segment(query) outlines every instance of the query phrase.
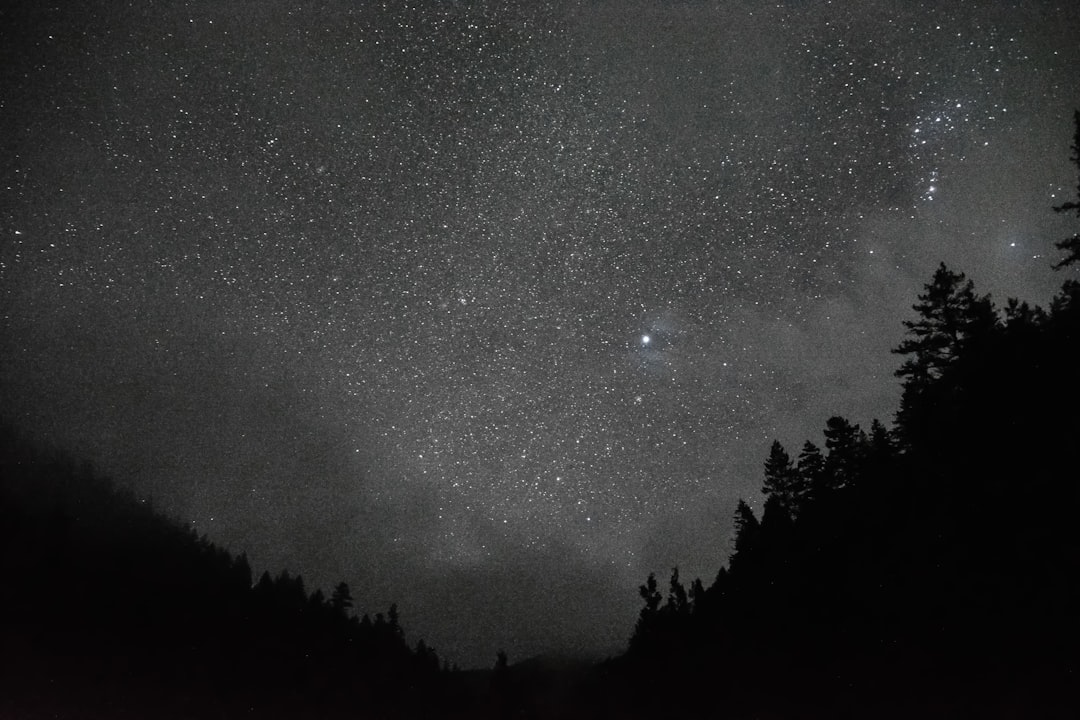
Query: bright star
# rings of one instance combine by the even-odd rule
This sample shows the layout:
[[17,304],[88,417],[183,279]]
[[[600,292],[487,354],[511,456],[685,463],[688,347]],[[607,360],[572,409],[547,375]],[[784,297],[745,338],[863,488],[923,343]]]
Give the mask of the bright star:
[[651,339],[649,335],[644,335],[641,337],[641,341],[643,345],[647,345],[650,343]]

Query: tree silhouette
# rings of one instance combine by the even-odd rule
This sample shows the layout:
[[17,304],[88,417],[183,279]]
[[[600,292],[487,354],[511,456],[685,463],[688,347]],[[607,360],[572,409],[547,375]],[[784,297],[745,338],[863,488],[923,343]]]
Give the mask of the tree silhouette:
[[695,613],[701,613],[707,603],[706,596],[706,592],[703,584],[700,578],[695,578],[688,592],[692,611]]
[[639,593],[645,602],[645,606],[642,611],[645,615],[651,616],[656,614],[662,601],[662,596],[658,589],[657,582],[654,574],[650,573],[645,584],[639,587]]
[[775,497],[777,501],[792,518],[797,515],[803,504],[808,491],[808,486],[804,481],[803,477],[796,469],[790,457],[779,441],[774,441],[770,447],[769,455],[765,462],[765,478],[762,490],[767,498]]
[[400,637],[403,633],[399,621],[399,616],[396,603],[391,605],[388,611],[388,626],[392,634],[396,637]]
[[998,325],[997,316],[989,296],[976,296],[973,283],[962,274],[951,271],[942,262],[912,308],[919,314],[916,320],[903,322],[908,335],[893,352],[907,357],[895,374],[903,379],[903,391],[897,417],[900,444],[908,448],[929,440],[927,447],[938,447],[945,440],[944,429],[955,422],[955,395],[948,385],[940,382],[965,351],[982,349],[993,337]]
[[[1073,154],[1071,160],[1078,170],[1078,180],[1076,190],[1076,199],[1054,207],[1055,212],[1064,212],[1075,211],[1076,215],[1080,218],[1080,111],[1076,111],[1074,115],[1075,132],[1072,147]],[[1055,243],[1056,247],[1066,253],[1066,257],[1054,265],[1054,269],[1060,269],[1080,260],[1080,232],[1071,237]]]
[[665,609],[677,615],[683,615],[689,613],[690,607],[687,593],[679,578],[679,571],[677,567],[673,569],[669,584],[669,593]]
[[760,530],[760,524],[749,505],[744,500],[739,499],[735,513],[735,535],[734,550],[729,564],[734,572],[743,565],[749,563],[749,559],[756,547]]
[[0,592],[0,631],[5,651],[0,660],[0,717],[247,717],[268,718],[313,716],[328,718],[433,716],[440,702],[453,706],[457,682],[441,675],[437,655],[424,644],[412,651],[404,642],[395,607],[390,613],[396,628],[377,638],[370,625],[345,620],[344,610],[353,603],[344,582],[338,585],[328,603],[320,588],[308,594],[299,574],[262,572],[254,586],[247,556],[235,556],[159,513],[128,491],[51,451],[45,452],[0,423],[0,576],[34,592]]
[[939,378],[958,356],[965,342],[993,325],[995,321],[993,307],[988,297],[975,296],[972,282],[962,273],[953,272],[942,262],[912,308],[919,314],[918,320],[902,322],[909,335],[893,352],[909,356],[895,373],[904,379],[905,387],[920,388]]
[[506,718],[513,716],[517,699],[514,691],[513,678],[506,651],[500,649],[497,653],[495,665],[491,677],[490,699],[493,705],[491,712],[495,717]]
[[803,493],[807,500],[812,500],[823,482],[823,477],[825,470],[825,460],[819,447],[807,439],[804,444],[798,458],[797,469],[800,476],[800,483]]
[[650,573],[645,583],[639,587],[639,594],[644,601],[644,605],[639,614],[631,641],[631,647],[637,647],[648,642],[648,637],[652,633],[659,610],[663,599],[658,587],[655,574]]
[[346,616],[348,612],[353,606],[353,601],[350,590],[349,585],[343,581],[336,586],[331,597],[331,606],[336,613],[342,616]]
[[827,480],[826,491],[838,490],[853,484],[860,475],[865,456],[867,441],[866,435],[858,426],[839,416],[828,418],[824,434],[827,453],[824,464],[824,476]]

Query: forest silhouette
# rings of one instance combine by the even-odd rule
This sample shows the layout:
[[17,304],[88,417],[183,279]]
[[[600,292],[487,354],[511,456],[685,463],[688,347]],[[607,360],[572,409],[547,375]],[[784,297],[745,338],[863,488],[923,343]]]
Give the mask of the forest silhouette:
[[[622,718],[688,716],[742,718],[1075,717],[1080,679],[1080,481],[1076,454],[1080,431],[1080,282],[1067,279],[1046,310],[1011,299],[1000,309],[962,274],[941,264],[918,297],[896,351],[903,392],[892,426],[876,421],[866,430],[840,416],[825,421],[824,448],[807,441],[795,453],[774,441],[764,462],[761,516],[744,500],[736,507],[734,551],[712,582],[684,581],[675,568],[664,584],[651,574],[639,589],[643,604],[625,653],[595,665],[536,660],[514,664],[500,651],[491,670],[464,672],[448,667],[422,642],[408,646],[395,606],[373,617],[355,612],[349,586],[342,582],[327,595],[286,571],[253,579],[250,565],[62,454],[24,437],[10,423],[0,431],[0,571],[4,579],[0,611],[0,716],[25,718],[351,717]],[[1080,235],[1059,242],[1061,269],[1080,261]],[[1080,218],[1080,183],[1076,199],[1054,209]],[[1080,117],[1077,112],[1073,162],[1080,172]]]
[[414,717],[452,705],[437,655],[422,642],[407,647],[395,605],[372,618],[353,614],[350,587],[342,581],[327,598],[321,590],[307,592],[302,578],[283,571],[274,578],[267,571],[254,583],[246,555],[236,557],[83,466],[76,465],[61,452],[29,442],[9,425],[0,430],[3,470],[0,488],[0,568],[6,583],[0,606],[0,635],[4,638],[0,675],[0,716],[25,718],[354,717],[359,707],[382,717]]

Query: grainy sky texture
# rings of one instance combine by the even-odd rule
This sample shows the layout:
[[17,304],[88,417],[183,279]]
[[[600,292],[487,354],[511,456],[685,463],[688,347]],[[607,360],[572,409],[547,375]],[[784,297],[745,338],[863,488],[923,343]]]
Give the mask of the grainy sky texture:
[[480,0],[388,2],[114,2],[7,4],[0,14],[0,132],[0,387],[4,417],[79,454],[258,566],[301,572],[311,588],[346,579],[361,609],[376,611],[398,600],[406,627],[462,665],[489,665],[500,647],[516,659],[541,651],[607,652],[624,645],[638,606],[636,587],[651,570],[712,578],[728,551],[732,509],[739,496],[758,502],[762,461],[774,437],[795,450],[837,413],[863,425],[891,417],[898,395],[893,355],[916,293],[942,259],[972,277],[980,290],[1045,303],[1061,280],[1052,243],[1075,231],[1049,208],[1068,198],[1076,178],[1068,161],[1073,109],[1080,106],[1080,6],[1071,2],[513,2]]

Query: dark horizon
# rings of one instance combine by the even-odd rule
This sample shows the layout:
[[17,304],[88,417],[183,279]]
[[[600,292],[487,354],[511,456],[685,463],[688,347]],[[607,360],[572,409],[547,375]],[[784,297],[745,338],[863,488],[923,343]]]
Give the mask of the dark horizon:
[[729,552],[739,497],[762,513],[761,463],[774,439],[795,450],[832,416],[891,423],[902,391],[893,354],[916,295],[941,261],[965,273],[1000,305],[1013,296],[1046,306],[1067,273],[1050,270],[1072,220],[1050,210],[1072,196],[1071,115],[1080,102],[1080,9],[1042,2],[1020,6],[864,3],[855,8],[748,2],[467,2],[394,8],[331,0],[302,13],[281,3],[136,7],[18,3],[0,12],[5,147],[0,222],[0,390],[5,419],[93,465],[261,570],[302,573],[309,590],[349,582],[357,608],[372,613],[398,602],[407,633],[463,667],[491,667],[500,648],[514,661],[544,653],[602,656],[624,650],[640,608],[637,588],[649,572],[712,580]]

